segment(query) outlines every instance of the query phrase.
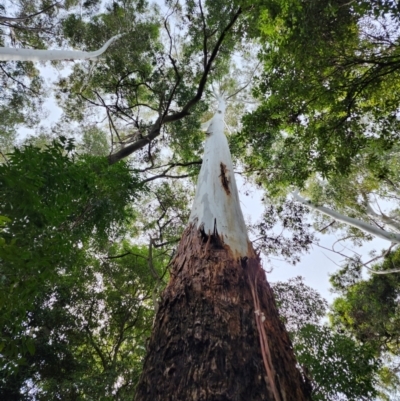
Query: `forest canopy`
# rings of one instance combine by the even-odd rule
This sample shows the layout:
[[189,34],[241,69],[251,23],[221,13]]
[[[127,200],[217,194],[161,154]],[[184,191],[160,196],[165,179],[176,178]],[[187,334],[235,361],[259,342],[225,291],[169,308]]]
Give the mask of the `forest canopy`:
[[[216,96],[223,95],[229,101],[224,125],[238,177],[263,192],[263,215],[248,225],[254,247],[262,256],[267,269],[275,256],[294,266],[306,252],[314,252],[323,234],[334,234],[361,247],[380,231],[388,240],[386,249],[374,253],[369,261],[354,253],[343,254],[343,263],[330,279],[336,299],[328,308],[327,301],[299,278],[272,284],[282,319],[290,335],[303,379],[309,383],[313,400],[395,400],[399,395],[399,308],[400,274],[398,240],[400,233],[399,198],[400,5],[392,0],[287,0],[255,1],[239,0],[91,1],[1,0],[0,11],[0,398],[6,400],[129,400],[133,399],[162,291],[167,284],[176,247],[188,221],[197,178],[203,158],[204,128],[216,110]],[[55,51],[57,61],[25,61],[13,58],[10,48],[34,51]],[[108,43],[99,57],[88,56]]]

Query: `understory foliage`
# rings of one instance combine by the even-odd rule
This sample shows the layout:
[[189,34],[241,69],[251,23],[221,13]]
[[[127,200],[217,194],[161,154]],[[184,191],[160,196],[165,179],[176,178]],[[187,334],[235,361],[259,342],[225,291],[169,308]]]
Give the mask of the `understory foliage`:
[[[60,142],[54,142],[43,150],[30,146],[15,150],[0,167],[0,214],[2,218],[0,253],[0,346],[1,350],[0,393],[2,400],[27,399],[29,392],[38,392],[37,399],[74,399],[81,394],[102,394],[107,387],[110,394],[121,374],[125,385],[132,389],[138,374],[130,365],[143,354],[143,349],[137,349],[137,355],[125,348],[126,341],[133,341],[136,336],[142,341],[151,326],[152,308],[149,303],[155,278],[148,275],[147,248],[126,246],[118,240],[134,217],[131,205],[138,197],[142,187],[124,162],[110,167],[104,157],[74,155],[73,143],[62,137]],[[125,259],[109,259],[113,254],[129,253]]]
[[[0,400],[132,400],[135,391],[160,294],[167,281],[175,247],[187,223],[196,179],[202,161],[204,134],[200,127],[213,115],[215,94],[229,95],[226,130],[236,169],[265,192],[262,218],[250,227],[255,249],[268,257],[276,254],[295,265],[317,240],[316,231],[339,234],[344,227],[328,217],[314,216],[314,229],[306,208],[286,196],[296,188],[315,203],[386,230],[400,231],[399,206],[399,45],[400,9],[397,2],[360,0],[184,1],[149,2],[141,0],[84,1],[3,1],[0,5],[0,45],[18,48],[96,50],[114,35],[122,34],[99,59],[76,62],[38,63],[0,60]],[[363,276],[361,259],[353,258],[330,280],[338,296],[330,311],[330,322],[320,323],[326,314],[327,301],[297,278],[273,286],[284,323],[291,335],[301,371],[312,387],[314,400],[396,400],[393,390],[399,385],[399,274]],[[399,268],[399,251],[392,246],[371,269],[382,272]],[[372,237],[353,227],[345,232],[358,245]]]

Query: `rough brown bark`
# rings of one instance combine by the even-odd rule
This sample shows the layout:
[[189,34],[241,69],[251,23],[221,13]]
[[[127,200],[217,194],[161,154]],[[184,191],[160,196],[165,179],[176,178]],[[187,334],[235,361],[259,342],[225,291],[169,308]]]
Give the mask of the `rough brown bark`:
[[[304,401],[309,399],[307,387],[297,369],[290,340],[278,315],[272,291],[267,282],[259,260],[249,244],[249,257],[237,259],[217,235],[208,236],[190,225],[183,235],[174,260],[169,284],[164,292],[156,318],[142,375],[137,390],[135,401]],[[272,373],[266,374],[265,363],[269,351],[272,364]],[[264,346],[259,345],[264,332]],[[256,313],[255,304],[261,312]],[[264,350],[266,340],[268,349]],[[262,313],[266,319],[262,321]]]

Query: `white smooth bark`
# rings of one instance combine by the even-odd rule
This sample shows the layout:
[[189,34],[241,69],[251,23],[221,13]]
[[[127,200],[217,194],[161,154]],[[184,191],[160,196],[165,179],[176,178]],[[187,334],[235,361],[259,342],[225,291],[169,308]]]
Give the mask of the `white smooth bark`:
[[296,191],[291,194],[295,200],[309,207],[333,218],[338,221],[357,228],[380,238],[396,243],[400,244],[400,235],[395,233],[391,233],[357,219],[345,216],[337,212],[322,206],[316,206],[310,201],[303,198]]
[[393,219],[383,213],[376,213],[372,206],[369,202],[367,198],[366,200],[366,210],[368,215],[379,219],[389,228],[396,232],[396,233],[400,233],[400,224]]
[[224,118],[226,106],[225,99],[219,97],[218,102],[218,110],[210,121],[207,131],[203,161],[198,179],[196,193],[189,221],[196,224],[198,229],[203,229],[207,235],[217,233],[230,248],[237,257],[249,255],[250,250],[246,227],[240,206],[239,199],[228,142],[224,132]]
[[25,49],[21,49],[4,47],[0,47],[0,61],[54,61],[69,60],[90,59],[94,59],[104,53],[111,44],[122,36],[121,34],[113,37],[106,42],[99,50],[91,52],[64,50],[45,50]]

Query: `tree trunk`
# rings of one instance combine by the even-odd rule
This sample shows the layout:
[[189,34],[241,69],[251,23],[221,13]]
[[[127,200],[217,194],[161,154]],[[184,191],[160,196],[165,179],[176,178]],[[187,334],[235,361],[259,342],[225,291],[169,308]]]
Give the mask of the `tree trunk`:
[[[253,250],[249,249],[253,257],[238,259],[221,239],[217,233],[209,236],[191,224],[186,230],[179,245],[173,264],[170,281],[165,291],[157,314],[141,379],[137,388],[136,401],[298,401],[309,399],[307,387],[297,369],[290,340],[278,315],[272,291],[267,282],[259,261]],[[263,341],[263,331],[266,335]]]
[[248,238],[247,231],[240,205],[228,143],[223,131],[224,125],[225,99],[219,98],[218,108],[208,127],[204,155],[189,225],[183,235],[173,262],[170,281],[163,294],[161,303],[156,317],[143,372],[137,388],[135,401],[304,401],[309,399],[307,387],[297,369],[290,340],[278,315],[272,292],[266,280],[264,272]]

